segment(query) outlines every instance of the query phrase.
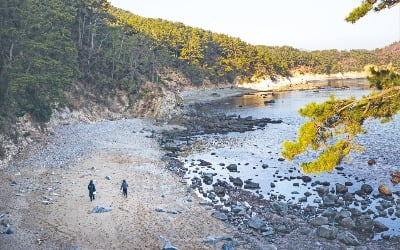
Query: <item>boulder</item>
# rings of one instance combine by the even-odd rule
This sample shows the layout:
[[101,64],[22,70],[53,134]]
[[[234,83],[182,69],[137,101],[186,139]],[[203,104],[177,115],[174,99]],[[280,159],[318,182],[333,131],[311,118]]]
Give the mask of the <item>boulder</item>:
[[372,230],[374,226],[373,221],[370,217],[369,215],[363,215],[358,218],[357,218],[355,223],[356,227],[356,231],[357,230],[361,232],[372,232]]
[[338,233],[338,229],[336,227],[327,225],[321,225],[317,230],[316,232],[318,236],[324,238],[332,240],[337,238]]
[[354,195],[348,192],[344,194],[343,197],[344,200],[350,202],[352,202],[354,199],[355,198]]
[[325,186],[320,186],[316,188],[316,190],[319,196],[322,197],[329,192],[329,187]]
[[367,184],[363,184],[361,187],[362,194],[363,193],[368,195],[371,194],[373,190],[372,186],[371,186]]
[[343,194],[347,192],[348,192],[348,190],[347,186],[337,183],[336,184],[336,193],[339,194]]
[[231,164],[226,167],[230,172],[237,172],[237,165],[235,164]]
[[380,222],[375,220],[374,222],[373,220],[374,232],[380,233],[381,232],[383,232],[389,230],[389,228],[385,225]]
[[329,224],[328,218],[324,217],[316,217],[315,219],[311,221],[311,225],[318,227],[318,226],[325,225]]
[[338,198],[337,196],[330,193],[329,193],[324,196],[323,195],[322,201],[323,199],[323,205],[326,206],[334,206],[336,201]]
[[247,223],[247,225],[251,228],[258,230],[259,230],[266,225],[266,222],[260,218],[256,216],[255,216],[251,218],[250,218]]
[[356,236],[347,231],[342,231],[337,234],[337,239],[341,242],[347,245],[353,246],[357,246],[361,244],[360,243]]
[[213,212],[212,215],[213,217],[221,220],[224,221],[228,220],[228,218],[226,214],[219,212]]
[[383,195],[392,195],[392,193],[390,189],[388,189],[390,188],[384,185],[380,185],[378,188],[379,193]]
[[213,174],[211,173],[203,173],[202,178],[204,183],[208,185],[211,185],[213,181]]
[[345,218],[340,221],[340,225],[344,227],[345,228],[350,229],[354,229],[355,227],[355,222],[352,220],[354,219],[352,219],[348,217],[349,218]]

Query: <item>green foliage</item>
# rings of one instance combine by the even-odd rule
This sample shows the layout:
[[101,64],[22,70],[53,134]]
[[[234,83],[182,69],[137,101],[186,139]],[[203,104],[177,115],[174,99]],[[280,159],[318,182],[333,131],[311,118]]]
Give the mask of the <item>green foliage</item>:
[[361,5],[352,10],[349,14],[345,19],[348,22],[354,23],[364,16],[373,9],[374,9],[374,11],[378,12],[384,9],[389,8],[399,3],[400,3],[400,0],[366,0],[362,1]]
[[344,99],[335,99],[332,95],[329,100],[321,104],[311,103],[307,105],[299,111],[300,115],[309,119],[300,129],[297,140],[293,142],[287,140],[283,146],[283,156],[289,160],[310,150],[321,152],[315,161],[302,164],[302,170],[306,173],[312,173],[332,170],[346,156],[353,150],[360,150],[360,147],[355,140],[356,135],[364,132],[362,125],[367,118],[381,119],[385,123],[400,111],[400,74],[388,68],[370,68],[371,75],[369,78],[376,87],[381,90],[373,93],[358,100],[354,98]]

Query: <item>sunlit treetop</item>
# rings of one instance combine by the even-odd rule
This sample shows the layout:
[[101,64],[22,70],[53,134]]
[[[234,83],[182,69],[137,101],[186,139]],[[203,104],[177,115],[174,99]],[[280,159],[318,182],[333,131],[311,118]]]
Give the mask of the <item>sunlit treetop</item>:
[[361,5],[351,11],[347,17],[344,19],[348,22],[354,23],[364,16],[369,12],[372,10],[378,12],[385,9],[389,8],[399,3],[400,3],[400,0],[365,0],[363,1],[362,1]]

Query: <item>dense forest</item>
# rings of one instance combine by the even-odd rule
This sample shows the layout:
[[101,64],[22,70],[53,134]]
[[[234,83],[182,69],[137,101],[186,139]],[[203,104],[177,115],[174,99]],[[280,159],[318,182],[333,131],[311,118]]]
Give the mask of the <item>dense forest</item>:
[[307,52],[287,46],[277,47],[251,45],[236,38],[159,19],[144,18],[113,7],[106,0],[1,0],[0,5],[0,124],[0,133],[8,131],[16,118],[28,113],[36,122],[47,122],[51,116],[53,108],[69,105],[67,93],[83,94],[82,89],[95,94],[98,102],[102,103],[102,97],[111,96],[117,91],[126,91],[132,103],[141,98],[150,98],[155,93],[150,93],[143,83],[150,82],[161,88],[167,88],[168,72],[177,72],[183,75],[188,84],[199,85],[206,81],[214,84],[248,82],[289,76],[295,71],[327,74],[351,71],[360,71],[368,64],[381,65],[391,63],[396,68],[400,68],[400,42],[395,43],[385,48],[371,51],[363,50],[340,51],[330,50]]

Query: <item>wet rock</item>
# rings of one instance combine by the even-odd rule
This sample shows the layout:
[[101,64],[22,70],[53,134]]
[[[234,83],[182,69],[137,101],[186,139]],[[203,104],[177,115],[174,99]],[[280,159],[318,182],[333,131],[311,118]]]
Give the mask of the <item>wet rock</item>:
[[202,178],[204,183],[208,185],[211,185],[213,181],[213,174],[211,173],[203,173]]
[[244,186],[245,189],[260,189],[259,183],[256,183],[251,181],[247,181],[245,185]]
[[317,230],[316,232],[318,236],[324,238],[332,240],[337,238],[338,233],[338,229],[336,227],[327,225],[321,225]]
[[390,188],[384,185],[380,185],[378,188],[379,193],[383,195],[388,195],[386,196],[392,195],[392,193],[390,189],[388,189]]
[[308,176],[302,176],[302,177],[303,182],[307,182],[305,183],[310,182],[312,181],[312,178]]
[[372,159],[368,160],[367,164],[368,162],[368,165],[375,165],[376,164],[376,160],[375,159]]
[[356,226],[356,230],[360,232],[372,232],[373,226],[374,226],[373,221],[370,217],[369,215],[363,215],[358,218],[357,218],[355,222]]
[[231,164],[226,167],[230,172],[237,172],[237,165],[235,164]]
[[357,246],[361,244],[360,243],[356,236],[347,231],[342,231],[337,234],[337,239],[341,242],[347,245],[353,246]]
[[97,206],[92,209],[92,213],[102,213],[109,212],[113,209],[109,207]]
[[247,225],[251,228],[258,230],[259,230],[266,225],[266,222],[263,220],[256,216],[253,216],[255,217],[250,218],[247,223]]
[[368,195],[371,194],[373,190],[372,186],[371,186],[367,184],[363,184],[361,187],[362,194],[363,193]]
[[349,218],[345,218],[340,221],[340,225],[344,227],[345,228],[350,229],[354,229],[355,227],[355,221],[354,223],[353,219]]
[[322,225],[326,225],[330,223],[329,222],[327,218],[325,217],[316,217],[315,219],[311,221],[311,225],[317,227]]
[[379,232],[377,233],[383,232],[389,230],[389,228],[387,226],[380,222],[375,220],[376,221],[373,221],[374,232]]
[[339,194],[343,194],[347,192],[348,192],[348,188],[344,185],[337,183],[336,184],[336,193]]
[[213,212],[212,215],[212,217],[219,219],[223,221],[229,220],[228,219],[228,218],[226,214],[219,212]]

